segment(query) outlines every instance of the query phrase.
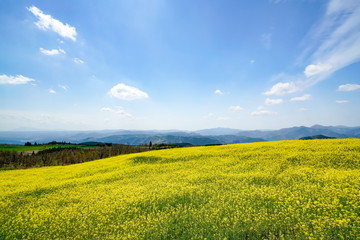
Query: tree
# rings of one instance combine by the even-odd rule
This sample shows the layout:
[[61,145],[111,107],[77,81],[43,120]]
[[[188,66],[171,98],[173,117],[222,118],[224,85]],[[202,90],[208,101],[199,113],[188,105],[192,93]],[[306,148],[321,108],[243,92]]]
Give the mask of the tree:
[[149,150],[152,146],[152,142],[150,140],[149,145]]

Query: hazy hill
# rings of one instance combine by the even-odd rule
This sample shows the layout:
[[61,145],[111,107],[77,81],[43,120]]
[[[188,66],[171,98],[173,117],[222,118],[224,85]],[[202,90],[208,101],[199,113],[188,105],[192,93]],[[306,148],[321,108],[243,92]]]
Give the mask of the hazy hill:
[[284,128],[279,130],[259,131],[240,131],[239,134],[245,136],[262,138],[266,140],[284,140],[289,139],[287,140],[297,139],[308,136],[321,135],[330,136],[328,137],[345,138],[351,137],[360,138],[360,127],[344,127],[340,126],[338,127],[315,125],[316,126],[309,127],[299,126],[301,127]]
[[228,135],[238,135],[238,133],[242,130],[237,129],[225,128],[214,128],[210,129],[205,129],[194,131],[195,133],[206,136],[211,136]]
[[63,141],[75,143],[90,141],[94,141],[118,143],[138,145],[141,144],[147,144],[150,140],[154,143],[190,143],[194,145],[222,144],[282,140],[288,140],[297,139],[308,136],[322,135],[330,137],[341,138],[360,138],[360,127],[332,126],[327,126],[315,125],[311,127],[306,127],[302,126],[298,127],[285,128],[277,130],[255,130],[249,131],[227,128],[222,128],[206,129],[195,131],[163,130],[114,130],[92,131],[14,131],[0,132],[0,143],[22,144],[27,141],[31,142],[46,143],[52,141]]
[[224,144],[239,143],[254,142],[258,142],[265,141],[264,139],[230,135],[205,136],[189,134],[183,134],[179,133],[176,135],[116,135],[103,138],[91,139],[97,141],[104,142],[108,142],[126,144],[138,145],[147,144],[151,141],[153,144],[170,143],[189,143],[193,145],[203,145]]

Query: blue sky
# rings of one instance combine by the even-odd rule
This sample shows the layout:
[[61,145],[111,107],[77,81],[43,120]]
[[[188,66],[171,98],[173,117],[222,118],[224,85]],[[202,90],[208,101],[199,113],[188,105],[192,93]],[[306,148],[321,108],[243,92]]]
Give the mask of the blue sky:
[[20,128],[56,130],[137,129],[170,129],[191,130],[218,127],[225,127],[241,129],[275,129],[301,125],[310,126],[314,124],[360,126],[360,2],[356,0],[246,0],[242,1],[232,0],[221,1],[213,0],[109,0],[105,1],[21,0],[2,0],[0,7],[0,130],[11,130]]

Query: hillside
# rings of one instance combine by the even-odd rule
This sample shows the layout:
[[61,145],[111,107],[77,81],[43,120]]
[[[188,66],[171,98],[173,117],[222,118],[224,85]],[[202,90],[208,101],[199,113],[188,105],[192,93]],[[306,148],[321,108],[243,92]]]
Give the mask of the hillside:
[[359,229],[360,219],[359,213],[360,177],[360,139],[326,139],[324,140],[263,142],[207,147],[197,147],[163,150],[119,156],[70,166],[4,171],[0,171],[0,239],[215,239],[357,239],[360,235]]

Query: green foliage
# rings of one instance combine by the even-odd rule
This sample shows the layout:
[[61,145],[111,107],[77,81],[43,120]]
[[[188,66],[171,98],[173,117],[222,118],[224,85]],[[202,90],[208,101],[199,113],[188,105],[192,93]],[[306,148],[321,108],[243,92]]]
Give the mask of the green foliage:
[[57,145],[42,145],[40,151],[34,149],[21,152],[15,151],[0,151],[0,169],[4,170],[12,169],[25,168],[49,166],[66,165],[86,162],[98,159],[124,154],[140,152],[146,151],[147,149],[136,146],[123,145],[119,144],[109,144],[99,143],[96,145],[92,144],[86,145],[75,145],[71,144]]
[[360,139],[330,139],[307,141],[285,141],[202,147],[180,148],[125,155],[75,165],[22,170],[0,171],[0,239],[7,239],[359,239],[360,210]]
[[310,136],[299,138],[299,140],[306,140],[321,139],[334,139],[334,137],[330,137],[323,135],[317,135],[313,136]]

